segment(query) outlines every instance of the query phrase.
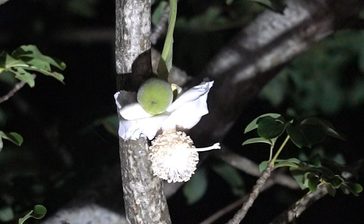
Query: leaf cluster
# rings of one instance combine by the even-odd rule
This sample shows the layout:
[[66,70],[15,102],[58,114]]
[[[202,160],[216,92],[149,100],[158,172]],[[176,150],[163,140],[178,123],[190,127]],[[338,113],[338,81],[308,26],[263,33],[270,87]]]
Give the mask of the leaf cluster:
[[4,72],[9,72],[14,74],[15,78],[26,83],[31,87],[35,86],[35,73],[44,75],[52,77],[59,81],[63,83],[64,77],[61,73],[54,71],[53,72],[54,68],[60,70],[64,70],[66,67],[65,63],[58,60],[50,57],[41,53],[37,47],[33,45],[23,45],[16,49],[10,54],[4,51],[0,53],[0,74]]
[[22,144],[23,140],[22,136],[19,134],[15,132],[12,132],[6,133],[0,130],[0,151],[2,150],[3,146],[3,139],[5,139],[13,143],[18,146],[20,146]]
[[[300,121],[286,120],[281,114],[269,113],[258,117],[248,124],[245,129],[245,133],[255,130],[259,137],[251,138],[245,141],[243,145],[258,143],[263,143],[271,145],[271,150],[274,145],[278,137],[285,133],[297,148],[310,148],[315,145],[322,142],[328,136],[340,139],[344,138],[334,129],[333,125],[326,121],[313,117],[304,119]],[[315,158],[314,163],[310,162],[302,161],[296,158],[291,158],[287,159],[278,159],[274,161],[274,168],[285,167],[289,167],[292,174],[302,189],[308,189],[311,191],[315,191],[319,185],[324,185],[331,195],[335,195],[336,191],[340,190],[347,194],[352,194],[357,196],[363,189],[359,183],[353,182],[346,176],[353,176],[343,166],[330,160],[324,160],[320,158]],[[271,161],[263,161],[258,167],[262,171],[267,168]]]
[[256,130],[259,137],[251,138],[245,141],[244,141],[243,145],[251,144],[256,143],[264,143],[268,144],[273,145],[277,139],[279,137],[284,133],[286,133],[294,144],[299,148],[310,148],[315,145],[322,142],[328,136],[340,139],[344,139],[334,128],[332,124],[327,121],[314,117],[306,118],[300,121],[286,120],[282,115],[274,113],[268,113],[270,114],[265,114],[258,117],[248,124],[244,131],[246,133]]

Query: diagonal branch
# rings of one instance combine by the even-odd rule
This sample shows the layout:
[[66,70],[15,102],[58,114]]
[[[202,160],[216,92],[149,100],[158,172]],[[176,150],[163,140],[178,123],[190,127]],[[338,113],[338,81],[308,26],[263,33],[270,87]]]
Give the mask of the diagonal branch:
[[299,200],[289,208],[285,211],[283,212],[270,223],[272,224],[285,224],[290,223],[300,216],[304,211],[314,203],[325,196],[328,192],[326,187],[324,186],[320,186],[316,191],[312,192],[310,192],[305,195]]
[[261,14],[248,26],[241,31],[230,44],[223,48],[209,64],[200,78],[207,76],[215,81],[214,88],[210,91],[209,102],[209,114],[203,118],[191,131],[193,138],[199,140],[198,144],[208,144],[222,139],[229,130],[251,99],[255,97],[267,82],[271,80],[286,63],[299,54],[306,50],[314,43],[326,37],[337,29],[344,27],[346,23],[359,13],[360,0],[287,0],[287,6],[283,15],[268,11]]
[[23,88],[26,83],[23,81],[16,83],[15,85],[8,93],[0,97],[0,104],[8,100],[13,96],[22,88]]

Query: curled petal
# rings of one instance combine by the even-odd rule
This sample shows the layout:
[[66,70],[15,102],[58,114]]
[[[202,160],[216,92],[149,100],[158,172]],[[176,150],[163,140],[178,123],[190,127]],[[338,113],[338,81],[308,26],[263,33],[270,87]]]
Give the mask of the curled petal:
[[185,92],[180,96],[167,108],[167,112],[172,112],[179,108],[187,103],[190,103],[197,100],[202,96],[206,95],[206,98],[209,91],[213,84],[213,82],[205,82],[205,83],[195,86]]

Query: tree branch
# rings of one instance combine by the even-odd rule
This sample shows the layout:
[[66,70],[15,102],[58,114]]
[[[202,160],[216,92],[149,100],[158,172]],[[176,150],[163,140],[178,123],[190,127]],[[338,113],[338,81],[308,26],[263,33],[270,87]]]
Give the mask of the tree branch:
[[320,186],[317,190],[313,192],[309,192],[289,208],[272,221],[271,224],[283,224],[290,223],[296,219],[309,207],[315,202],[324,197],[328,192],[326,187],[324,186]]
[[16,84],[15,85],[7,94],[1,97],[0,98],[0,104],[8,100],[13,96],[22,88],[23,88],[26,83],[23,81],[21,81]]
[[[214,155],[228,164],[250,175],[258,177],[261,176],[261,172],[260,172],[257,164],[249,159],[231,151],[224,146],[223,145],[223,150],[220,151],[215,153]],[[299,189],[299,187],[296,181],[291,177],[281,173],[273,173],[271,179],[275,184],[279,184],[279,185],[287,187],[291,189]]]
[[252,191],[249,195],[242,207],[242,208],[238,210],[234,216],[228,223],[229,224],[239,224],[244,218],[256,199],[264,187],[274,168],[271,164],[267,168],[258,179]]
[[7,2],[9,0],[0,0],[0,5],[1,5]]
[[198,81],[206,76],[216,81],[210,93],[209,100],[209,114],[203,117],[199,123],[192,129],[190,135],[202,145],[221,140],[231,127],[242,112],[247,103],[262,89],[264,85],[276,75],[280,69],[294,57],[306,50],[315,42],[333,33],[335,29],[358,14],[359,0],[287,0],[287,6],[283,15],[268,11],[261,14],[247,27],[236,36],[233,41],[220,51],[210,62]]
[[[121,169],[126,217],[130,224],[143,223],[171,223],[168,208],[160,179],[154,176],[151,169],[151,163],[148,157],[148,141],[144,136],[136,140],[125,140],[119,137],[119,149],[121,165]],[[151,49],[150,37],[151,33],[150,29],[151,25],[151,4],[150,0],[116,0],[116,34],[115,43],[116,47],[115,52],[116,60],[117,82],[118,89],[123,89],[135,92],[144,80],[151,76],[152,71],[151,60]],[[117,100],[120,102],[130,101],[134,94],[123,91]],[[123,118],[119,117],[119,120]]]

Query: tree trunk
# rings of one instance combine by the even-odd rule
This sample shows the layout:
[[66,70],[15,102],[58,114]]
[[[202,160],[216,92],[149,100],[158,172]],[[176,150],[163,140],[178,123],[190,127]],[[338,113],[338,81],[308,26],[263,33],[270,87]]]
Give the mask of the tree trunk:
[[[146,138],[142,136],[136,140],[125,140],[119,137],[119,147],[125,210],[127,220],[131,223],[157,223],[155,224],[171,223],[168,208],[162,187],[162,183],[159,178],[153,175],[151,169],[151,164],[148,158],[148,142]],[[151,4],[150,0],[117,0],[116,3],[116,57],[117,83],[118,89],[122,89],[132,91],[136,91],[140,84],[151,75],[151,45],[150,41],[151,19]],[[130,101],[134,94],[123,91],[118,100],[121,102]]]

